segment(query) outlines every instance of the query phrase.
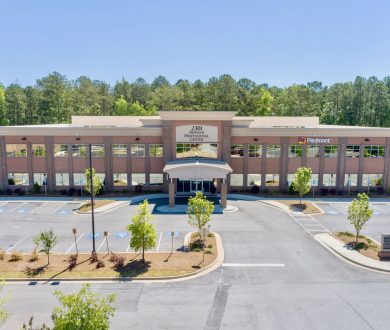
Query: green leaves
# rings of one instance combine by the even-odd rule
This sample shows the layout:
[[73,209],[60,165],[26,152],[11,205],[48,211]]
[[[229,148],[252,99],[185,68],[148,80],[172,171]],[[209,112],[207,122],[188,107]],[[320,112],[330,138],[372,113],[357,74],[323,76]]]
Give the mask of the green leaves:
[[115,311],[113,304],[116,299],[116,294],[111,294],[106,297],[101,297],[101,295],[93,292],[92,293],[90,284],[87,284],[82,287],[80,291],[72,294],[67,295],[57,289],[54,294],[58,299],[61,305],[61,306],[54,309],[52,316],[55,330],[74,330],[78,329],[89,330],[106,330],[110,328],[109,318],[113,316]]
[[312,172],[311,168],[301,167],[300,167],[296,170],[295,177],[293,183],[293,187],[294,191],[298,192],[301,200],[303,195],[304,195],[310,191],[310,187],[311,187],[310,183]]
[[40,232],[39,234],[35,236],[33,240],[39,252],[43,252],[47,255],[48,259],[48,265],[49,263],[49,258],[50,252],[54,247],[57,243],[57,237],[52,229],[49,230]]
[[211,216],[214,211],[214,205],[211,201],[207,200],[205,196],[200,192],[196,192],[195,196],[189,198],[187,211],[189,224],[193,227],[196,228],[200,231],[202,227],[203,227],[211,220]]
[[356,233],[356,242],[357,244],[359,234],[368,220],[370,219],[373,214],[373,210],[369,204],[369,197],[364,193],[356,195],[358,197],[354,199],[348,209],[348,219],[350,223],[354,226]]
[[92,168],[92,176],[91,175],[90,170],[88,167],[85,171],[86,182],[84,187],[86,191],[90,193],[91,195],[91,177],[92,177],[93,183],[93,196],[95,196],[100,192],[103,187],[103,185],[102,181],[100,177],[96,176],[94,168]]
[[132,223],[126,227],[131,234],[130,246],[133,250],[138,251],[142,250],[142,258],[144,261],[144,252],[145,250],[154,248],[156,245],[157,235],[155,229],[155,225],[150,222],[152,220],[152,216],[149,211],[148,206],[148,201],[144,200],[143,204],[140,204],[136,215],[132,219]]

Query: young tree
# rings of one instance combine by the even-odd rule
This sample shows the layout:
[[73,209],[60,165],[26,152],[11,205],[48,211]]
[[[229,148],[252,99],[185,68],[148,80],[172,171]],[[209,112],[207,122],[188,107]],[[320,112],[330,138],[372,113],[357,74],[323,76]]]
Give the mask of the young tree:
[[354,199],[348,209],[348,219],[350,223],[354,226],[356,233],[355,246],[357,246],[359,234],[368,220],[370,219],[373,214],[373,210],[369,204],[369,197],[364,193],[356,195],[358,197]]
[[35,236],[33,240],[35,244],[39,250],[39,252],[44,252],[47,256],[47,265],[49,265],[50,259],[49,260],[50,254],[50,252],[54,247],[57,243],[57,237],[52,229],[49,230],[40,232],[39,234]]
[[311,168],[301,167],[300,167],[296,170],[295,177],[293,183],[293,187],[294,191],[298,192],[300,199],[300,205],[302,202],[302,196],[309,192],[310,191],[311,183],[310,183],[312,171]]
[[189,219],[188,218],[189,223],[192,227],[197,228],[200,234],[202,228],[211,220],[211,216],[214,211],[214,205],[212,201],[207,200],[205,196],[200,192],[196,192],[195,196],[189,198],[187,211]]
[[145,249],[150,249],[156,246],[157,233],[156,235],[155,226],[150,221],[152,220],[152,216],[149,211],[148,206],[148,201],[145,199],[143,203],[139,205],[137,213],[132,219],[132,223],[126,227],[131,234],[130,247],[136,251],[142,250],[142,261],[145,261],[144,255]]
[[[94,197],[100,192],[103,187],[103,184],[101,178],[97,176],[94,169],[92,168],[93,196]],[[89,168],[85,170],[85,172],[86,182],[84,187],[87,192],[91,194],[91,179],[90,170]]]
[[89,330],[104,330],[109,329],[110,325],[109,319],[114,315],[115,309],[113,305],[116,299],[116,294],[111,294],[106,297],[101,297],[101,294],[91,292],[90,284],[85,284],[79,292],[67,295],[57,289],[54,293],[62,306],[54,309],[52,315],[52,319],[54,324],[54,328],[58,330],[78,329]]

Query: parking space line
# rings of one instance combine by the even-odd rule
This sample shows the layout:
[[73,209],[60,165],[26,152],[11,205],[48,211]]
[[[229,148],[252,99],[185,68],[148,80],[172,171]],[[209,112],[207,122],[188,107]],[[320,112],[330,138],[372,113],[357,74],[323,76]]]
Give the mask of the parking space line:
[[[73,242],[71,246],[66,250],[65,254],[68,254],[72,249],[75,245],[75,242]],[[78,243],[81,238],[82,238],[84,234],[82,233],[78,238],[76,241]]]
[[99,251],[102,247],[106,241],[106,238],[104,238],[99,246],[96,251],[98,254]]
[[126,250],[126,252],[129,252],[130,248],[130,244],[129,244]]
[[158,252],[159,251],[159,247],[161,242],[163,232],[160,232],[160,235],[157,247],[156,251]]
[[55,213],[60,209],[68,203],[65,202],[63,203],[58,207],[53,210],[50,214],[54,214]]
[[241,263],[223,263],[222,266],[225,267],[285,267],[285,264],[273,263],[268,264],[264,263],[253,263],[249,264]]
[[6,252],[9,252],[19,244],[32,235],[28,235],[26,236],[20,240],[18,241],[6,250]]
[[24,202],[20,204],[20,203],[17,202],[15,203],[19,205],[13,208],[7,212],[8,214],[21,207],[25,205],[26,204],[28,203],[26,202]]

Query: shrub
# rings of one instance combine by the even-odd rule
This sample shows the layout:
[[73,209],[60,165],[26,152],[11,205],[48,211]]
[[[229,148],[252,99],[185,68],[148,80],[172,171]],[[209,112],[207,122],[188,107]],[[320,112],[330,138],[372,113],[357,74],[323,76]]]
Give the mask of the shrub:
[[23,189],[17,188],[16,190],[15,188],[15,192],[18,196],[22,196],[25,195],[25,190]]
[[333,195],[337,194],[337,190],[335,188],[331,188],[329,191],[330,194]]
[[6,251],[4,249],[0,249],[0,260],[4,260],[6,255]]
[[295,195],[296,193],[296,191],[294,189],[294,183],[291,183],[289,187],[288,188],[288,193],[292,195]]
[[103,260],[99,260],[96,265],[96,267],[97,269],[102,268],[106,267],[105,266],[105,264]]
[[201,248],[195,247],[197,248],[193,248],[192,251],[195,252],[201,252],[202,251]]
[[118,270],[124,266],[125,262],[125,258],[122,256],[116,254],[112,254],[109,260],[109,261],[113,263],[113,268],[116,270]]
[[9,261],[14,262],[15,262],[19,261],[23,259],[23,255],[22,253],[18,251],[14,251],[13,253],[12,251]]
[[135,186],[135,192],[140,193],[143,191],[143,186],[138,184],[138,185]]
[[385,192],[383,187],[381,186],[380,186],[376,188],[376,192],[380,195],[383,195],[384,193]]
[[69,256],[68,261],[68,266],[69,270],[73,270],[77,265],[78,254],[77,256],[77,254],[73,254]]
[[203,253],[208,254],[212,254],[212,251],[210,250],[205,250],[205,252]]
[[74,189],[76,188],[72,187],[70,189],[69,187],[68,194],[67,192],[68,196],[73,196],[74,195],[76,190]]
[[15,180],[12,178],[8,178],[8,185],[15,185]]
[[264,188],[266,189],[263,189],[263,193],[268,194],[269,193],[269,189],[268,188]]
[[214,234],[213,233],[209,233],[208,236],[209,237],[214,237]]
[[13,194],[13,190],[9,188],[6,189],[6,194],[8,195],[12,195]]
[[328,194],[329,190],[327,188],[323,187],[321,189],[320,187],[320,192],[322,196],[326,196]]
[[209,249],[210,249],[214,246],[211,244],[210,244],[206,247]]
[[250,192],[254,194],[258,194],[260,191],[260,189],[258,185],[253,185],[251,188]]
[[39,255],[36,249],[34,249],[31,254],[29,261],[32,262],[34,262],[38,260],[39,259]]
[[41,187],[38,182],[35,182],[33,186],[33,192],[37,194],[39,194],[41,190]]
[[67,190],[66,189],[62,189],[61,191],[60,189],[60,194],[62,195],[66,195],[67,194]]

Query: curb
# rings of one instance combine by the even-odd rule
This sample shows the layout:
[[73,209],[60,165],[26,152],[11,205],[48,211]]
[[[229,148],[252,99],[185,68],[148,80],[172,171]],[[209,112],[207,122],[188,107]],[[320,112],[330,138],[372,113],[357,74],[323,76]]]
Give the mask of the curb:
[[[94,210],[94,214],[101,214],[106,213],[108,212],[124,206],[127,205],[129,205],[129,201],[124,201],[120,204],[118,204],[112,207],[106,209],[102,211],[100,211]],[[91,215],[92,212],[91,211],[85,212],[79,212],[79,209],[75,209],[74,212],[75,214],[82,215]]]
[[[24,278],[0,278],[0,282],[2,280],[8,283],[13,283],[11,282],[20,283],[43,282],[105,282],[109,281],[116,282],[131,282],[135,281],[140,282],[167,282],[182,281],[191,279],[203,276],[213,271],[221,266],[224,260],[224,250],[221,237],[218,233],[212,232],[215,236],[216,240],[217,252],[217,256],[215,260],[209,265],[202,269],[186,274],[172,276],[160,277],[104,277],[82,278],[42,278],[36,279],[32,278],[28,279]],[[185,236],[192,234],[191,232]]]
[[[352,264],[371,271],[381,272],[383,273],[390,274],[390,269],[385,269],[368,265],[350,258],[343,254],[338,251],[330,245],[321,239],[320,236],[322,234],[316,234],[318,235],[314,235],[315,240],[318,242],[328,250],[338,257],[340,259]],[[331,234],[327,234],[333,237],[334,238]]]

